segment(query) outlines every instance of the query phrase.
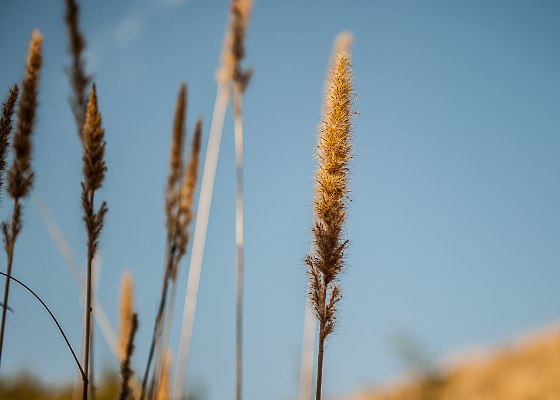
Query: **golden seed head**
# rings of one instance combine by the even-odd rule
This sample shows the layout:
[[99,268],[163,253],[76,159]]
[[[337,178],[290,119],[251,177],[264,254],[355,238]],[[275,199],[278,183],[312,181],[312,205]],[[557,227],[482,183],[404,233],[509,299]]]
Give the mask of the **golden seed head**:
[[309,287],[309,299],[314,308],[324,337],[333,331],[336,319],[337,305],[342,297],[337,279],[344,267],[344,251],[349,241],[342,238],[344,225],[346,219],[349,188],[348,185],[349,163],[352,158],[352,121],[354,96],[350,54],[347,47],[333,56],[326,84],[322,121],[317,137],[317,151],[316,156],[318,161],[315,180],[315,191],[313,201],[314,222],[312,228],[312,252],[305,260],[308,267]]
[[35,29],[30,41],[28,55],[22,87],[22,91],[19,104],[17,123],[16,130],[12,143],[14,154],[13,164],[8,174],[8,179],[7,192],[13,198],[21,198],[27,196],[33,184],[34,176],[31,166],[32,145],[31,138],[35,122],[35,115],[38,102],[38,93],[40,69],[43,61],[41,53],[42,49],[43,38],[39,31]]
[[134,309],[133,286],[133,277],[131,273],[127,271],[125,271],[122,276],[119,300],[119,355],[122,361],[126,354],[126,349],[131,327],[131,316]]

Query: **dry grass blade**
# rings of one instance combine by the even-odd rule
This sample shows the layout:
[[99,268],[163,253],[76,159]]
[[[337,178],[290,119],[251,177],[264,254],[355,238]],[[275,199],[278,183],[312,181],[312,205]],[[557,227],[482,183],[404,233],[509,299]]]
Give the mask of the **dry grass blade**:
[[79,28],[79,4],[74,0],[65,0],[66,8],[65,18],[69,39],[68,53],[72,56],[72,66],[65,69],[70,81],[73,91],[73,95],[69,100],[75,118],[79,140],[83,143],[83,130],[85,121],[87,106],[87,100],[86,89],[93,77],[85,72],[85,61],[83,54],[86,44],[85,38]]
[[17,99],[19,88],[17,84],[15,84],[10,90],[6,99],[2,107],[2,113],[0,121],[0,191],[3,185],[3,175],[6,165],[6,154],[9,142],[9,137],[12,130],[12,117]]
[[337,315],[337,306],[342,297],[337,280],[345,265],[344,254],[348,241],[342,238],[344,224],[346,219],[349,188],[348,183],[349,163],[352,158],[351,135],[354,96],[350,57],[346,50],[334,55],[326,87],[323,121],[317,139],[317,154],[318,164],[315,181],[315,192],[313,201],[314,221],[312,228],[312,253],[305,258],[309,280],[309,298],[319,323],[319,343],[316,399],[321,399],[322,368],[325,338],[334,331]]
[[[38,30],[34,30],[30,41],[27,61],[22,85],[22,89],[17,116],[16,132],[12,141],[12,147],[14,155],[12,166],[7,175],[7,192],[14,201],[14,205],[11,224],[2,221],[2,229],[7,257],[7,274],[10,278],[13,260],[13,253],[16,239],[21,229],[22,223],[22,210],[20,200],[28,195],[32,187],[34,175],[31,165],[32,144],[31,138],[35,122],[35,115],[38,102],[38,91],[40,71],[42,63],[42,54],[41,56],[43,38]],[[0,328],[0,362],[2,353],[6,313],[8,302],[9,287],[10,279],[6,279]]]
[[131,367],[131,360],[134,349],[134,340],[138,327],[138,317],[137,313],[132,313],[130,320],[130,331],[128,337],[125,354],[125,356],[121,364],[120,370],[121,378],[121,385],[117,400],[133,400],[132,388],[130,386],[130,381],[133,377],[134,373]]

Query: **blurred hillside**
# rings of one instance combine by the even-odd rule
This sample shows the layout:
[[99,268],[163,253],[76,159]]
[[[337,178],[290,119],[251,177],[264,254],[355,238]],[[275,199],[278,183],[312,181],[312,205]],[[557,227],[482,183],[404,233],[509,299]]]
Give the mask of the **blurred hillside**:
[[[404,383],[382,390],[370,390],[346,399],[348,400],[556,400],[560,399],[560,329],[541,333],[489,353],[453,362],[454,365],[438,370],[426,370],[424,375],[417,374],[416,377]],[[17,376],[3,377],[0,381],[0,400],[72,400],[72,386],[57,387],[41,382],[40,378],[24,373]],[[114,374],[106,374],[96,390],[96,400],[115,400],[118,390],[118,375]],[[188,399],[202,398],[191,394]]]
[[484,356],[478,356],[474,359],[455,362],[453,366],[439,370],[435,370],[414,378],[407,382],[384,390],[374,390],[352,397],[352,400],[543,400],[560,400],[560,330],[543,333],[521,341]]

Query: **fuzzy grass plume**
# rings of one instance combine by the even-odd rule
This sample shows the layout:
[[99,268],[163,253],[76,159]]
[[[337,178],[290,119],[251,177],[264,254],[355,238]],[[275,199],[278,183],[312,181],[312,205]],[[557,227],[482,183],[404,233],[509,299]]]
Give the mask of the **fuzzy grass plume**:
[[68,52],[72,58],[72,66],[65,69],[72,87],[73,93],[69,100],[76,122],[78,137],[83,144],[83,130],[86,118],[87,104],[87,95],[86,90],[93,77],[85,72],[85,61],[83,54],[86,46],[86,42],[84,36],[79,28],[79,4],[74,0],[65,0],[66,9],[65,18],[69,40]]
[[337,315],[337,306],[342,297],[338,279],[345,266],[344,253],[348,243],[342,236],[347,213],[349,163],[352,158],[351,134],[354,97],[350,54],[343,50],[333,57],[326,87],[324,113],[317,140],[317,157],[318,163],[315,180],[315,192],[313,200],[314,222],[312,226],[312,252],[305,259],[309,281],[309,300],[313,307],[319,326],[318,362],[316,399],[321,400],[322,371],[325,339],[334,331]]
[[[12,165],[7,174],[7,192],[14,201],[13,213],[11,223],[3,222],[2,229],[7,257],[7,275],[11,276],[15,241],[22,227],[22,210],[20,200],[28,196],[33,183],[34,175],[31,165],[32,145],[31,138],[35,123],[35,115],[38,102],[38,93],[40,70],[42,63],[42,54],[41,56],[43,38],[38,30],[34,30],[29,46],[28,56],[22,85],[22,89],[17,116],[16,131],[12,141],[12,147],[14,156]],[[6,313],[6,308],[8,304],[8,297],[10,280],[6,278],[0,329],[0,362],[2,352]]]
[[[86,333],[84,366],[87,378],[89,379],[88,369],[89,365],[92,300],[92,263],[98,248],[100,234],[103,226],[105,214],[108,210],[105,200],[96,212],[94,206],[94,194],[101,186],[107,170],[104,160],[105,144],[101,113],[98,108],[95,83],[91,89],[87,110],[86,119],[83,134],[84,144],[82,157],[83,163],[82,202],[84,213],[83,219],[86,227],[88,251],[87,256],[87,279],[86,302]],[[87,380],[84,384],[83,400],[87,400]]]

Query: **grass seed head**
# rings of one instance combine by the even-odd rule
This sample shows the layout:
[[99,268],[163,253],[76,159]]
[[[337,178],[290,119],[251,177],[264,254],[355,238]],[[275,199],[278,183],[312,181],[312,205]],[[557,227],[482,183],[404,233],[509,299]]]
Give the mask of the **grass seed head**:
[[35,117],[38,100],[38,93],[40,70],[42,63],[42,49],[43,37],[36,28],[33,33],[29,46],[28,57],[25,69],[24,78],[22,84],[22,91],[19,103],[16,131],[12,143],[14,157],[12,166],[8,173],[8,179],[7,192],[14,199],[26,197],[31,189],[34,178],[34,173],[31,167],[32,146],[31,137],[35,123]]

